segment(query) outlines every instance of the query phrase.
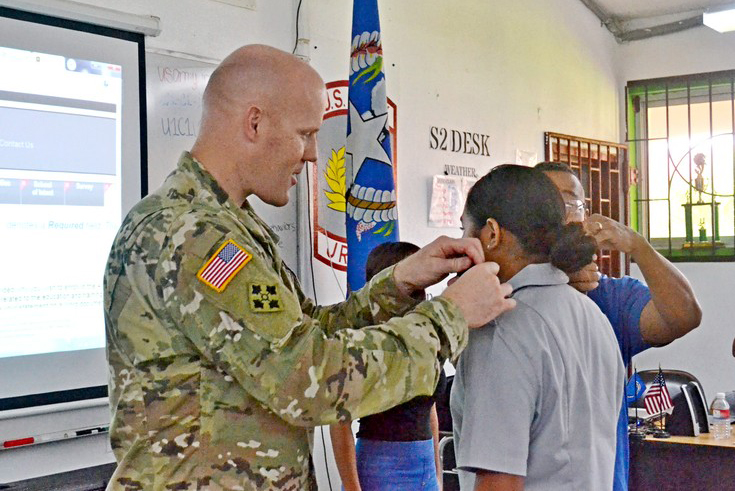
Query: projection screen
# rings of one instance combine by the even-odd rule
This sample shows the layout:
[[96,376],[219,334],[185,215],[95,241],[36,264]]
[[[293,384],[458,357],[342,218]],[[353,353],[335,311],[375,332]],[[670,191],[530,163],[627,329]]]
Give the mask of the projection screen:
[[63,401],[65,397],[84,397],[86,387],[103,391],[107,376],[102,299],[102,277],[110,245],[125,213],[145,193],[145,131],[140,107],[144,107],[143,35],[124,32],[0,8],[0,410]]

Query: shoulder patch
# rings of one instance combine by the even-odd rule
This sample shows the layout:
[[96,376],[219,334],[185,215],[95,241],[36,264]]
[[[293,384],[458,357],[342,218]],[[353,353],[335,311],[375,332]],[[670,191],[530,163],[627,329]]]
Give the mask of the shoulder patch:
[[236,275],[252,258],[251,254],[231,239],[221,245],[214,255],[207,260],[204,265],[197,274],[198,279],[218,292],[222,292]]
[[258,313],[264,313],[277,312],[283,310],[282,302],[280,298],[277,285],[250,283],[248,289],[249,303],[251,311]]

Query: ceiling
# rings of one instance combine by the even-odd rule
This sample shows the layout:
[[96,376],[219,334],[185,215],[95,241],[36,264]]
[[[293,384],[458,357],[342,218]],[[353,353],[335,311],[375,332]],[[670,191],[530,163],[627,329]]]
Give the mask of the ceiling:
[[645,17],[660,16],[698,11],[700,13],[705,9],[734,3],[733,0],[595,0],[595,2],[610,14],[620,19],[632,19]]
[[714,10],[729,5],[733,5],[733,0],[580,0],[598,16],[602,22],[613,34],[619,42],[628,42],[672,33],[702,25],[702,13],[709,9]]

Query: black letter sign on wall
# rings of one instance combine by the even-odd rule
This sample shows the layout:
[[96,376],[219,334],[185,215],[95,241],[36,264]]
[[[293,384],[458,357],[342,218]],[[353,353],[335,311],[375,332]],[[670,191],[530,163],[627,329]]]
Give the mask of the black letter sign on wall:
[[490,157],[489,142],[489,135],[474,132],[462,131],[440,127],[430,126],[430,138],[429,145],[430,149],[447,151],[450,152]]

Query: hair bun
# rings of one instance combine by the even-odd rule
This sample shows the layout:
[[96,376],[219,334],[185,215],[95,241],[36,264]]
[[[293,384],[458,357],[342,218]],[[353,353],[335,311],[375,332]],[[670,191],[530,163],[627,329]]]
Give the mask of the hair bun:
[[581,223],[568,223],[559,229],[556,242],[554,242],[550,252],[550,262],[556,267],[568,274],[581,270],[583,267],[592,262],[594,254],[597,248],[596,241],[585,233],[584,229]]

